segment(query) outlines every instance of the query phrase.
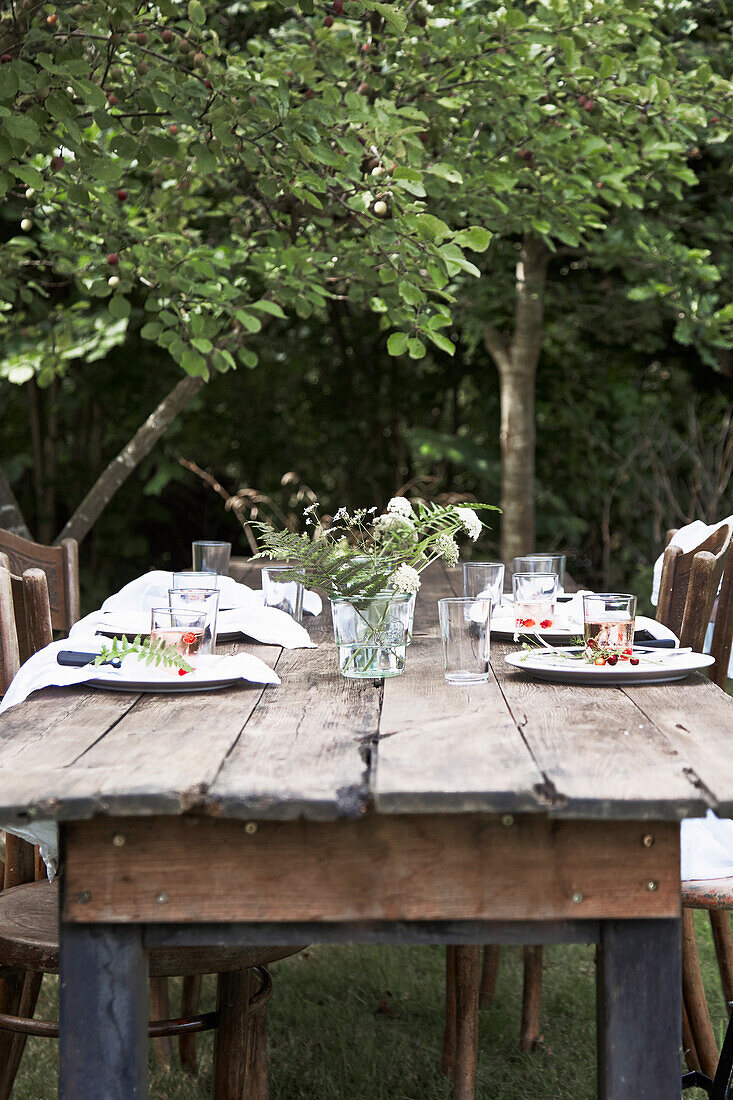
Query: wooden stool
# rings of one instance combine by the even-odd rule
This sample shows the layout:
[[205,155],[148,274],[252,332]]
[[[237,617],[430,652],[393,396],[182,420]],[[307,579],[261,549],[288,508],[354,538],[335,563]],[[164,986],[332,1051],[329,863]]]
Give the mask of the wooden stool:
[[[291,947],[248,948],[154,948],[148,953],[151,979],[216,973],[218,978],[217,1011],[174,1019],[153,1020],[149,1026],[149,1037],[177,1036],[216,1029],[212,1096],[219,1100],[267,1100],[267,1087],[264,1010],[272,994],[272,983],[265,965],[300,951]],[[27,1036],[58,1038],[60,1025],[55,1021],[35,1020],[30,1013],[44,973],[58,973],[58,888],[41,879],[0,892],[0,972],[5,976],[18,972],[33,978],[34,988],[21,999],[17,1014],[0,1012],[0,1030],[14,1035],[7,1062],[0,1068],[0,1100],[9,1100]]]

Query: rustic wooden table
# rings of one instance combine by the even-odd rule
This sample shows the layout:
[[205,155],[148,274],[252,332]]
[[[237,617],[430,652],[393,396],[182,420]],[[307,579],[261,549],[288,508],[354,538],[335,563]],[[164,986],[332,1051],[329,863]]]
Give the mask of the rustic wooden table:
[[251,649],[277,668],[283,686],[173,697],[48,688],[0,718],[0,821],[58,820],[61,826],[61,1096],[68,1100],[125,1100],[146,1095],[146,947],[157,945],[301,943],[308,942],[518,943],[595,942],[599,947],[598,1095],[615,1100],[668,1100],[679,1095],[680,1039],[679,819],[714,809],[733,816],[733,755],[729,752],[733,701],[698,674],[680,684],[621,689],[540,684],[503,664],[504,646],[494,645],[491,680],[476,688],[448,687],[442,676],[436,600],[456,583],[444,571],[432,570],[417,601],[416,633],[404,675],[383,683],[345,681],[338,675],[327,610],[312,628],[321,648],[289,652],[259,645]]

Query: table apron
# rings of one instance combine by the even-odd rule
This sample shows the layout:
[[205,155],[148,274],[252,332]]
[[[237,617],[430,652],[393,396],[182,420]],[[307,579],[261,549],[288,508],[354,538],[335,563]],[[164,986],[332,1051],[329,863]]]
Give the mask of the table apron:
[[[538,815],[463,814],[365,815],[357,819],[330,821],[240,821],[202,816],[97,818],[62,825],[62,912],[64,922],[164,924],[234,922],[261,925],[340,926],[403,924],[414,922],[463,922],[574,921],[678,917],[680,912],[679,823],[554,820]],[[292,942],[305,942],[299,930]],[[305,941],[322,938],[308,933]]]

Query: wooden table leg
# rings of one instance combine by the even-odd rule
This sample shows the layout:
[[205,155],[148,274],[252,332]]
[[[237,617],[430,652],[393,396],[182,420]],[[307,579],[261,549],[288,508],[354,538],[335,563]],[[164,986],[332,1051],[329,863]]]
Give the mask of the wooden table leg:
[[598,1027],[598,1098],[605,1100],[679,1100],[681,1093],[680,1039],[681,1035],[681,929],[679,919],[601,921],[597,979]]
[[144,1100],[148,1094],[148,970],[140,926],[71,924],[62,921],[60,927],[60,1062],[59,1097],[63,1100]]
[[479,1012],[479,992],[481,961],[481,948],[477,945],[455,947],[455,1000],[456,1022],[455,1063],[453,1068],[454,1100],[474,1100],[477,1069]]

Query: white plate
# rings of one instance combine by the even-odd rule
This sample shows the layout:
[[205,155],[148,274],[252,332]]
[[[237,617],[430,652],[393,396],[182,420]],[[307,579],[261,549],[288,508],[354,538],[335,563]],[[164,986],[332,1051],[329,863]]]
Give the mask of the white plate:
[[[84,681],[84,685],[104,690],[135,692],[170,693],[180,693],[218,690],[238,683],[249,684],[240,675],[223,675],[227,659],[216,655],[203,655],[198,658],[196,671],[179,677],[177,671],[173,672],[160,671],[155,667],[131,670],[106,668],[97,679]],[[263,688],[263,684],[253,682],[252,687]]]
[[636,667],[620,661],[616,666],[598,666],[581,661],[569,661],[552,654],[547,650],[538,650],[536,655],[525,651],[512,653],[504,657],[506,663],[539,679],[569,684],[604,686],[623,684],[645,684],[678,681],[701,669],[714,663],[714,658],[708,654],[692,653],[663,657],[664,652],[672,654],[672,650],[662,651],[647,655],[640,655],[640,662]]
[[[570,642],[583,636],[583,628],[582,624],[577,628],[571,628],[562,624],[563,604],[559,604],[556,610],[556,620],[560,618],[561,622],[546,630],[517,631],[518,638],[530,641],[535,634],[552,643]],[[515,632],[513,609],[504,607],[491,618],[491,636],[499,641],[513,641]],[[635,627],[637,631],[646,630],[656,638],[674,640],[676,647],[679,643],[676,636],[670,629],[654,620],[644,616],[636,616]]]

